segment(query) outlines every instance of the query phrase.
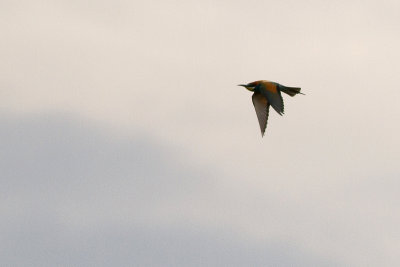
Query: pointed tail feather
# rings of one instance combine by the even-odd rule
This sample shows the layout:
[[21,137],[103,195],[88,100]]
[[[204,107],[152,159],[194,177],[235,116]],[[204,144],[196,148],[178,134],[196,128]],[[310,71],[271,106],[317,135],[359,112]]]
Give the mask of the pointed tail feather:
[[293,97],[294,96],[297,94],[301,94],[305,95],[304,94],[300,92],[301,88],[295,87],[290,87],[280,86],[280,90],[285,93]]

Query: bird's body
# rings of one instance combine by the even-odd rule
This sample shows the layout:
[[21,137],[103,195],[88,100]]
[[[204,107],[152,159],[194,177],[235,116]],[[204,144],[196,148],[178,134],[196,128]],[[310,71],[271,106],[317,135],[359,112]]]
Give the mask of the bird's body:
[[248,90],[254,92],[252,98],[253,104],[255,108],[258,119],[260,126],[262,137],[264,135],[267,124],[268,117],[269,113],[269,107],[272,106],[277,113],[281,115],[284,113],[284,105],[282,96],[281,91],[291,96],[298,94],[303,94],[299,92],[301,89],[297,87],[287,87],[282,85],[278,83],[273,82],[264,80],[260,80],[244,85],[238,85],[244,87]]

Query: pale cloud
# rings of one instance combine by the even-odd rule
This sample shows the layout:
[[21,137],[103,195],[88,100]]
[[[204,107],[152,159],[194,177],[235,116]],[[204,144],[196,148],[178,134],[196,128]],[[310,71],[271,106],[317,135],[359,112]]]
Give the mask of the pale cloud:
[[[85,1],[4,1],[0,9],[0,29],[3,35],[0,45],[0,94],[5,132],[14,130],[2,138],[7,152],[3,180],[21,182],[7,191],[9,196],[15,195],[14,205],[3,205],[4,215],[49,204],[46,199],[63,199],[61,222],[92,225],[99,221],[115,226],[121,224],[128,228],[139,220],[135,215],[126,216],[131,206],[125,206],[125,202],[138,203],[135,207],[144,214],[142,224],[157,222],[155,233],[162,226],[196,224],[217,229],[227,229],[250,242],[272,240],[305,253],[307,259],[356,265],[397,265],[396,250],[400,244],[395,228],[398,223],[396,204],[398,200],[395,179],[399,175],[398,158],[399,137],[398,74],[400,69],[398,1],[348,1],[291,1],[267,2],[255,1],[223,1]],[[272,111],[265,137],[261,138],[249,93],[235,85],[259,79],[270,79],[291,86],[301,86],[306,95],[285,99],[285,114],[282,118]],[[26,196],[22,183],[39,190],[42,184],[50,194]],[[75,134],[78,123],[95,125]],[[125,221],[112,224],[113,210]],[[56,208],[49,206],[43,212],[52,217]],[[18,135],[18,123],[27,132],[32,135]],[[72,122],[59,116],[60,112],[73,117]],[[154,180],[166,172],[169,180]],[[37,183],[30,182],[28,172],[38,179]],[[142,171],[145,179],[131,178]],[[75,197],[85,204],[66,200]],[[62,138],[54,142],[59,146],[53,147],[52,138]],[[103,207],[98,213],[93,207]],[[56,173],[57,183],[51,180]],[[42,116],[50,116],[50,123]],[[147,154],[155,145],[155,152]],[[151,165],[155,161],[163,167]],[[72,186],[63,194],[64,187]],[[130,151],[139,148],[140,153]]]

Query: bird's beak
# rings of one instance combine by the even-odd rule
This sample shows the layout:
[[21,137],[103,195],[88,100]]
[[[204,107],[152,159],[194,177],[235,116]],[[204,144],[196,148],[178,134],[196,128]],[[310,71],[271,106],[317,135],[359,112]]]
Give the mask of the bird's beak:
[[246,85],[242,84],[237,85],[239,86],[246,87]]

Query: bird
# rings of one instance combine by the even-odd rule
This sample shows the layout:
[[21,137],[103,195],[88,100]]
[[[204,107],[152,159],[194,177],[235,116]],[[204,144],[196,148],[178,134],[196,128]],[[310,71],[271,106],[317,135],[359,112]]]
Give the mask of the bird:
[[267,125],[268,118],[269,114],[269,110],[270,106],[280,115],[284,115],[284,104],[281,92],[285,93],[292,97],[298,94],[304,94],[300,92],[301,88],[299,87],[287,87],[275,82],[264,80],[260,80],[245,84],[240,84],[237,86],[241,86],[252,92],[253,91],[252,100],[260,126],[262,138],[264,136]]

